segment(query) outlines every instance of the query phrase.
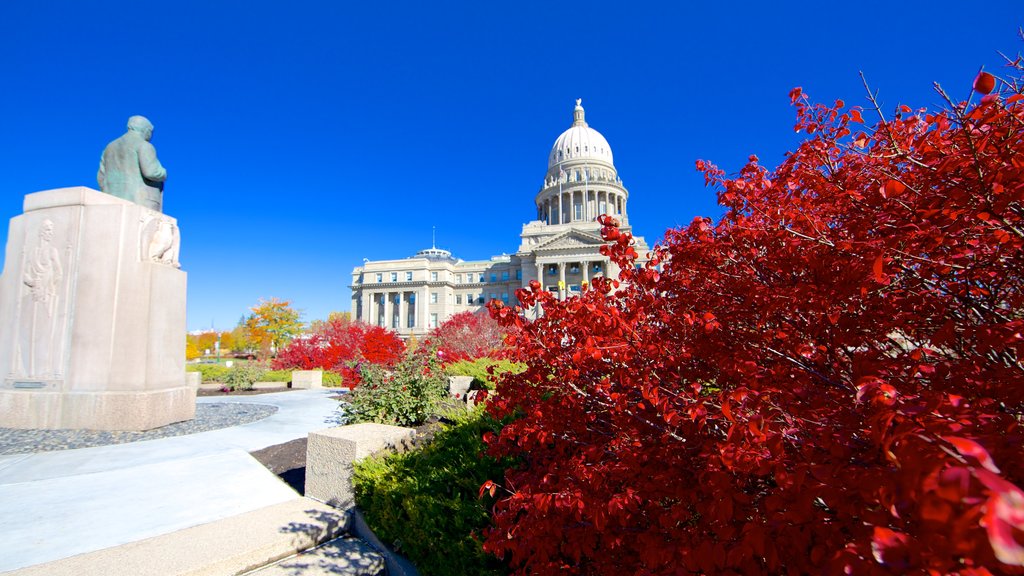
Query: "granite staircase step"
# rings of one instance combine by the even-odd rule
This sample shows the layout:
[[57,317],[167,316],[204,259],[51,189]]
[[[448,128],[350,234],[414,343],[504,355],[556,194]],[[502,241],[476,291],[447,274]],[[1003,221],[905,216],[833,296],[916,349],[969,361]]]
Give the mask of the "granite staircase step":
[[[297,497],[290,500],[242,514],[134,542],[15,570],[4,576],[219,576],[245,574],[289,558],[299,558],[296,554],[348,535],[352,515],[310,499]],[[361,549],[354,543],[340,542],[319,552],[326,560],[333,554],[352,565],[373,564],[372,556],[367,552],[367,560],[357,560],[352,551]],[[299,572],[297,563],[291,572],[267,572],[267,574],[379,574],[384,572]],[[321,556],[310,556],[302,562],[318,563]]]
[[247,576],[383,576],[387,574],[385,558],[363,540],[353,537],[342,537],[330,541],[311,549],[249,573]]

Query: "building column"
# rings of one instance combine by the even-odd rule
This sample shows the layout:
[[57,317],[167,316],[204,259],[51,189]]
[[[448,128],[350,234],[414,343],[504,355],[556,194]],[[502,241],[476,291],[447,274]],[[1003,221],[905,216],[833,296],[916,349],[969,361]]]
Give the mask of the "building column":
[[581,264],[582,275],[581,290],[582,291],[584,283],[589,285],[589,269],[590,261],[582,261]]
[[537,279],[540,284],[543,290],[545,285],[544,282],[544,278],[543,271],[544,265],[540,262],[536,262],[537,274]]
[[409,302],[406,301],[406,292],[398,292],[398,330],[408,330],[409,322],[406,318],[409,314]]
[[558,220],[557,224],[562,224],[563,214],[563,193],[560,189],[558,197]]
[[423,292],[422,299],[422,305],[420,308],[423,312],[422,316],[417,316],[417,327],[422,327],[425,331],[429,331],[428,321],[429,323],[429,286],[425,286]]
[[564,301],[567,288],[566,284],[565,267],[565,262],[558,262],[559,270],[559,282],[558,286],[559,290],[559,299]]

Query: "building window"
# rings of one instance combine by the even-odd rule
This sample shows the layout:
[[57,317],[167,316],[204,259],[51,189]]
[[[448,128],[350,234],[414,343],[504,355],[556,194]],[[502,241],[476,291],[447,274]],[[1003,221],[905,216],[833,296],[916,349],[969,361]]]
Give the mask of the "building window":
[[438,314],[436,313],[431,313],[430,316],[430,323],[429,328],[433,329],[438,327]]
[[574,204],[574,219],[579,220],[583,219],[582,218],[582,204]]
[[411,271],[407,271],[406,274],[406,281],[412,281],[413,279],[413,272]]
[[508,304],[509,300],[509,295],[507,292],[502,294],[502,301],[506,304]]
[[432,271],[431,274],[431,280],[436,282],[437,280],[438,282],[438,272],[434,271]]
[[396,272],[392,272],[390,276],[392,282],[397,282],[398,278],[398,273]]
[[491,274],[490,275],[490,280],[492,283],[497,282],[497,275],[493,273]]
[[517,269],[516,272],[516,280],[522,280],[522,271],[521,269]]
[[496,300],[497,298],[497,294],[495,293],[490,293],[490,300]]
[[457,282],[461,284],[463,281],[463,277],[461,273],[459,274],[457,274]]
[[553,276],[558,274],[558,269],[557,265],[550,265],[548,268],[548,274],[549,276]]
[[481,272],[479,275],[479,282],[481,283],[485,282],[485,274]]
[[577,274],[580,272],[580,268],[578,264],[574,264],[570,266],[570,273],[573,274]]
[[509,279],[509,272],[507,271],[503,271],[502,274],[502,281],[508,281]]
[[431,304],[435,304],[438,303],[438,292],[431,292],[430,301]]
[[457,305],[461,305],[462,303],[462,295],[460,294],[456,294],[455,299],[456,306]]
[[381,273],[377,273],[376,276],[376,282],[381,283],[379,282],[383,282],[383,274]]

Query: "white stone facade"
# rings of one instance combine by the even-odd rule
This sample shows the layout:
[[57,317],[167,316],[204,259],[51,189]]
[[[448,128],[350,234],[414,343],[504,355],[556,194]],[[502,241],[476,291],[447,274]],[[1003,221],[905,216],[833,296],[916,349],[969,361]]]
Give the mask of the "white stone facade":
[[[587,125],[581,101],[577,100],[573,124],[556,139],[548,158],[548,167],[542,187],[535,197],[536,219],[523,226],[520,246],[515,254],[498,256],[482,261],[462,261],[445,250],[430,248],[408,258],[365,262],[352,272],[352,314],[355,319],[395,330],[404,338],[422,336],[454,314],[465,311],[480,311],[489,300],[500,300],[508,304],[516,304],[515,291],[533,280],[563,298],[579,292],[594,276],[617,276],[619,270],[598,251],[603,243],[597,218],[602,213],[618,218],[624,231],[630,231],[627,208],[628,193],[614,166],[611,148],[601,134]],[[635,237],[636,249],[642,258],[648,249],[643,237]]]

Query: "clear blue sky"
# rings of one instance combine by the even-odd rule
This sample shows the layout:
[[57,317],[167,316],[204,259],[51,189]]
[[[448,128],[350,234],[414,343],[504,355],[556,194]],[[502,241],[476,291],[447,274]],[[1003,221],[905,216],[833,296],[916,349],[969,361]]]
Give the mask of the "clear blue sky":
[[521,225],[536,215],[532,200],[541,185],[551,144],[571,122],[574,99],[583,98],[589,124],[607,137],[630,195],[630,224],[651,243],[698,215],[719,216],[714,196],[692,166],[699,157],[735,172],[752,152],[773,167],[798,140],[787,93],[799,85],[815,100],[863,104],[862,70],[888,110],[900,104],[936,106],[933,80],[963,98],[980,64],[998,73],[999,50],[1012,55],[1024,48],[1015,33],[1024,20],[1020,0],[991,0],[980,6],[942,0],[899,2],[521,2],[157,1],[1,0],[0,10],[0,237],[6,238],[7,220],[19,214],[24,193],[75,185],[96,187],[95,172],[104,144],[120,135],[130,114],[145,114],[156,126],[153,142],[168,173],[164,211],[178,219],[183,239],[181,261],[188,279],[188,328],[231,328],[260,297],[290,299],[308,321],[350,307],[350,271],[363,260],[405,257],[431,244],[431,227],[437,227],[437,244],[468,260],[516,250]]

